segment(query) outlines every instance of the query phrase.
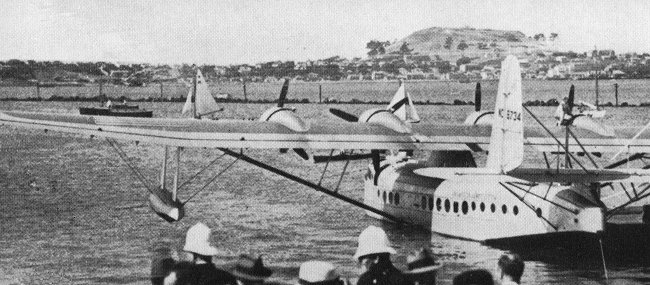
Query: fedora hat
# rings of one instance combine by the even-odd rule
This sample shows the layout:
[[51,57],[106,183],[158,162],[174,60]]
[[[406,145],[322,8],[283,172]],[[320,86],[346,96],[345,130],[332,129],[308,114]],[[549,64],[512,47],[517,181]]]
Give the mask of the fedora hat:
[[218,254],[218,249],[210,245],[209,239],[211,232],[210,228],[200,222],[193,226],[187,231],[185,243],[183,250],[189,252],[195,253],[201,255],[208,256],[212,256]]
[[261,256],[254,258],[253,256],[242,254],[239,258],[232,272],[231,273],[236,277],[240,279],[255,281],[262,281],[272,275],[272,270],[264,266]]
[[335,266],[331,263],[322,261],[309,261],[301,264],[299,271],[299,285],[313,285],[340,284],[340,276],[337,271]]
[[385,232],[381,228],[374,226],[369,226],[359,235],[358,242],[358,247],[354,255],[354,259],[357,260],[361,257],[372,254],[387,253],[391,254],[395,254],[396,250],[390,246],[390,242]]
[[408,271],[404,272],[407,274],[416,274],[436,271],[442,267],[441,263],[436,262],[434,257],[430,250],[426,248],[420,248],[422,249],[413,252],[407,256],[407,265]]

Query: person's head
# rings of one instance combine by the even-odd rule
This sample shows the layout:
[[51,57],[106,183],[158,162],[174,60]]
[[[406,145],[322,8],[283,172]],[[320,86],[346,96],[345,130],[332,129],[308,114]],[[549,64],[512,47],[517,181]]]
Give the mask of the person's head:
[[231,272],[241,284],[260,284],[264,283],[265,279],[272,275],[272,270],[264,266],[261,256],[257,257],[254,257],[250,255],[242,254],[239,258],[232,272]]
[[471,270],[463,272],[455,277],[454,277],[452,285],[493,285],[494,281],[492,276],[487,270],[481,269],[476,270]]
[[332,263],[320,261],[309,261],[301,264],[299,272],[299,285],[343,285],[344,283],[337,271],[335,266]]
[[185,244],[183,250],[192,253],[195,261],[202,260],[207,262],[211,262],[211,258],[218,253],[217,248],[213,247],[210,243],[209,239],[210,239],[211,232],[210,228],[200,222],[193,226],[189,229],[186,235],[186,239]]
[[500,279],[507,278],[519,284],[523,273],[524,269],[524,263],[520,256],[516,254],[503,254],[499,259],[497,265],[498,265],[497,270]]
[[374,226],[368,226],[359,236],[357,249],[354,255],[354,259],[358,261],[363,271],[368,270],[373,264],[377,264],[383,262],[390,262],[390,254],[394,254],[396,253],[395,249],[391,247],[390,242],[385,232],[381,228]]
[[413,252],[407,256],[407,269],[404,273],[413,285],[432,285],[436,283],[436,275],[438,270],[442,267],[441,263],[436,262],[434,257],[428,248],[421,248],[421,249]]

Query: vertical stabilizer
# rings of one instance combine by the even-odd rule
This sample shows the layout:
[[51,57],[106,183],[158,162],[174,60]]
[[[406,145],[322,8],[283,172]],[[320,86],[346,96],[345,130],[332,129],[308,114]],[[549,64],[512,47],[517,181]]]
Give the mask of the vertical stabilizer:
[[523,144],[522,101],[521,73],[518,60],[515,56],[509,55],[502,63],[501,73],[496,100],[495,109],[489,148],[489,152],[487,162],[487,168],[496,170],[500,173],[505,173],[519,166],[523,160]]
[[416,123],[420,121],[419,115],[418,114],[410,97],[410,94],[405,91],[405,87],[403,83],[401,83],[399,88],[392,99],[386,109],[389,110],[399,118],[403,121],[407,122]]

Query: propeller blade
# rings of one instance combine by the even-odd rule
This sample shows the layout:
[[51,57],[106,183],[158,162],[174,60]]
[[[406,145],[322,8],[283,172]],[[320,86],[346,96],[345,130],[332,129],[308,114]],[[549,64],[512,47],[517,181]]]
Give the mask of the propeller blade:
[[349,122],[358,122],[359,118],[358,117],[354,115],[338,109],[332,108],[330,108],[329,111],[334,115],[340,118]]
[[283,107],[285,102],[288,91],[289,85],[289,79],[285,79],[284,83],[282,87],[278,101],[278,103],[277,107]]
[[299,155],[302,159],[307,160],[309,160],[309,156],[305,149],[299,148],[293,148],[294,152]]
[[372,159],[373,167],[374,169],[376,174],[378,174],[380,169],[380,151],[378,150],[371,150]]
[[406,97],[395,103],[392,107],[391,105],[389,110],[393,113],[399,109],[406,103],[408,102],[408,98]]
[[615,137],[615,133],[613,129],[598,122],[589,117],[585,116],[578,116],[573,119],[572,125],[576,127],[596,133],[602,136],[611,137]]
[[571,85],[569,92],[568,101],[567,100],[568,108],[570,112],[569,114],[572,114],[572,112],[574,105],[574,96],[575,89],[574,85]]
[[481,110],[481,87],[480,82],[477,82],[475,92],[475,111],[478,112]]

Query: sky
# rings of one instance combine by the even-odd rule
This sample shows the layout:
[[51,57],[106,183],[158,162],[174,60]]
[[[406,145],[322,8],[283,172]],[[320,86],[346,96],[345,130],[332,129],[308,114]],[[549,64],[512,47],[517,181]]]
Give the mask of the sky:
[[4,0],[0,3],[0,60],[12,59],[57,60],[69,62],[82,61],[212,64],[224,65],[263,62],[277,60],[314,60],[338,55],[348,58],[365,56],[367,42],[374,39],[396,41],[416,31],[431,27],[470,27],[521,31],[527,35],[558,33],[557,48],[581,52],[593,49],[613,49],[617,52],[650,52],[650,1],[640,0],[614,1],[602,0],[566,1],[485,0],[479,1],[445,0],[401,1],[363,0],[354,1],[332,0],[297,0],[259,1],[255,0],[221,1],[180,1],[150,0],[114,1],[102,0],[34,1]]

